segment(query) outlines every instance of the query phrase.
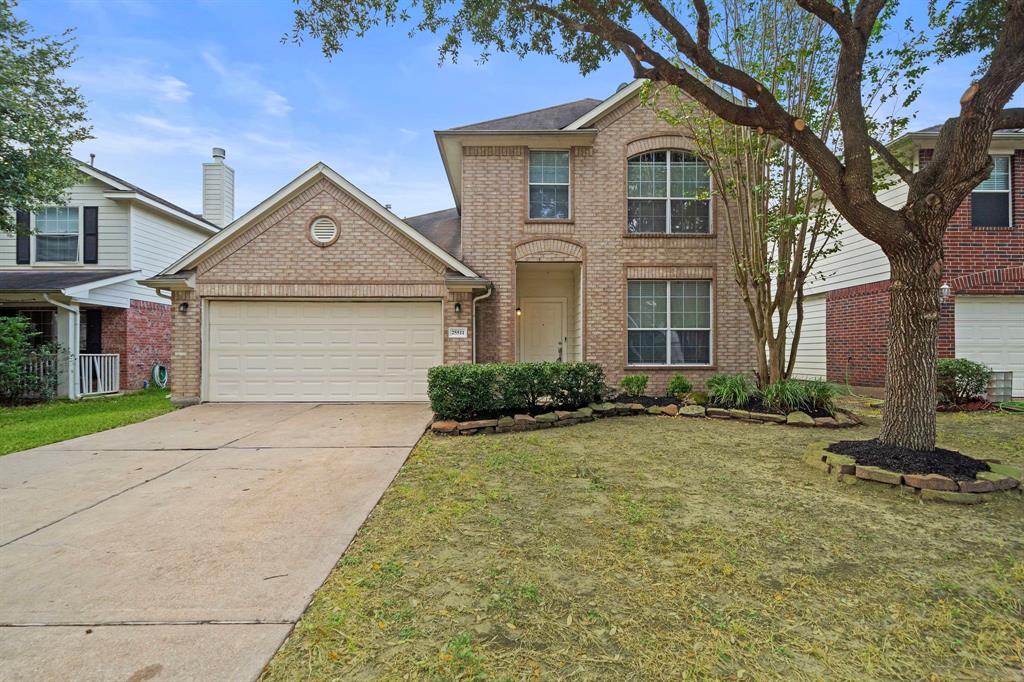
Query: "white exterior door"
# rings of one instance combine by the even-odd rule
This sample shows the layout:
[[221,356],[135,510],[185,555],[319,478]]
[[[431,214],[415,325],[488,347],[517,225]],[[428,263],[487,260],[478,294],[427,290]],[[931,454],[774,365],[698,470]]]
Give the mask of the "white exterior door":
[[1024,397],[1024,296],[957,296],[955,306],[955,344],[956,356],[984,363],[996,371],[1013,371],[1013,397]]
[[218,401],[425,401],[428,369],[443,362],[442,313],[440,302],[335,302],[253,301],[211,301],[208,308],[206,383],[206,400]]
[[527,362],[562,361],[566,359],[566,300],[562,298],[525,298],[520,301],[521,316],[519,320],[520,328],[520,361]]

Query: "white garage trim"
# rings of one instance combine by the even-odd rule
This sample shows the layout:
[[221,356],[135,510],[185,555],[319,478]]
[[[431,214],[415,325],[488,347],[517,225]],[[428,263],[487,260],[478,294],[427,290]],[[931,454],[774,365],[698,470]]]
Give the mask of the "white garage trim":
[[[443,363],[443,308],[441,299],[340,299],[203,297],[201,335],[202,351],[201,400],[206,401],[358,402],[367,401],[426,401],[426,369]],[[395,338],[391,356],[377,338],[367,341],[364,333],[378,330]],[[304,334],[323,333],[323,347],[307,345],[305,357],[298,351]],[[225,353],[226,333],[235,332],[238,352],[234,357]],[[283,363],[287,371],[297,372],[301,380],[281,383],[282,370],[274,367]],[[295,337],[278,346],[274,337],[288,336],[289,329],[296,334],[300,345],[292,347]],[[301,306],[298,316],[288,316],[289,310],[273,304]],[[262,339],[245,338],[262,329],[268,330]],[[367,316],[377,315],[381,327],[374,327]],[[225,368],[222,363],[233,359],[237,366]],[[348,339],[346,344],[330,341],[330,337]],[[267,321],[280,320],[282,327],[276,328]],[[310,372],[309,362],[316,363],[317,373]],[[220,318],[230,311],[234,318]],[[268,351],[260,357],[259,349]],[[389,320],[397,311],[401,315]]]
[[957,296],[955,304],[955,353],[957,358],[964,358],[984,363],[996,371],[1013,371],[1012,393],[1014,397],[1024,397],[1024,296],[996,295],[980,296]]

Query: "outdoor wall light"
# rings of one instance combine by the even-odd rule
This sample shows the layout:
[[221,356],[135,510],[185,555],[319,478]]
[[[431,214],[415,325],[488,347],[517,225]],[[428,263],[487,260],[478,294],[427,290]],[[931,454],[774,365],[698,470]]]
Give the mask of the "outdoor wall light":
[[180,313],[186,313],[189,307],[189,306],[188,302],[181,302],[178,307]]
[[941,300],[946,301],[949,297],[951,293],[951,286],[947,283],[943,283],[939,289],[940,293]]
[[456,302],[454,305],[454,312],[457,313],[461,313],[462,307],[460,302]]
[[522,312],[521,308],[517,307],[516,310],[516,315],[517,317],[521,317],[522,316]]

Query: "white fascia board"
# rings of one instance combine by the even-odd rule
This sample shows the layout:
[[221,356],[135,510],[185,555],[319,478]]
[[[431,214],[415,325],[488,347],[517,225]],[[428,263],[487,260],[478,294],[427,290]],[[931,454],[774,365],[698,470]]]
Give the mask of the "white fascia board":
[[598,119],[606,113],[634,95],[640,90],[647,81],[646,79],[636,79],[628,85],[622,88],[593,109],[563,128],[565,131],[579,130],[590,126]]
[[76,298],[87,297],[90,291],[97,288],[108,286],[136,279],[141,271],[137,270],[130,272],[66,288],[61,290],[62,294],[71,298]]
[[113,180],[108,176],[96,170],[91,166],[85,163],[79,162],[78,169],[85,174],[117,190],[126,191],[134,191],[129,187]]
[[427,251],[453,269],[467,276],[474,277],[478,276],[473,271],[429,240],[331,168],[322,162],[318,162],[272,195],[221,230],[215,235],[163,271],[161,274],[172,274],[182,269],[191,268],[206,255],[268,213],[283,200],[320,177],[325,177],[340,187]]
[[206,234],[216,234],[219,230],[215,227],[208,224],[190,215],[185,214],[153,200],[146,196],[130,190],[105,191],[104,197],[115,201],[133,201],[144,205],[148,208],[157,212],[175,219],[201,231]]

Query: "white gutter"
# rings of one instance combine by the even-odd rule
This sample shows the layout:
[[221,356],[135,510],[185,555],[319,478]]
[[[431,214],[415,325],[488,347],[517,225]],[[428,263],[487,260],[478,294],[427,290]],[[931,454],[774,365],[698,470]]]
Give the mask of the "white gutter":
[[48,293],[43,293],[44,300],[57,307],[67,310],[73,316],[69,323],[71,327],[70,334],[74,348],[68,349],[69,363],[68,389],[69,399],[75,400],[79,399],[78,354],[80,346],[80,309],[76,306],[70,306],[51,299]]
[[473,326],[472,349],[472,360],[473,364],[477,364],[477,317],[476,313],[477,309],[477,302],[487,298],[493,293],[493,285],[487,289],[485,293],[472,299],[472,322]]

